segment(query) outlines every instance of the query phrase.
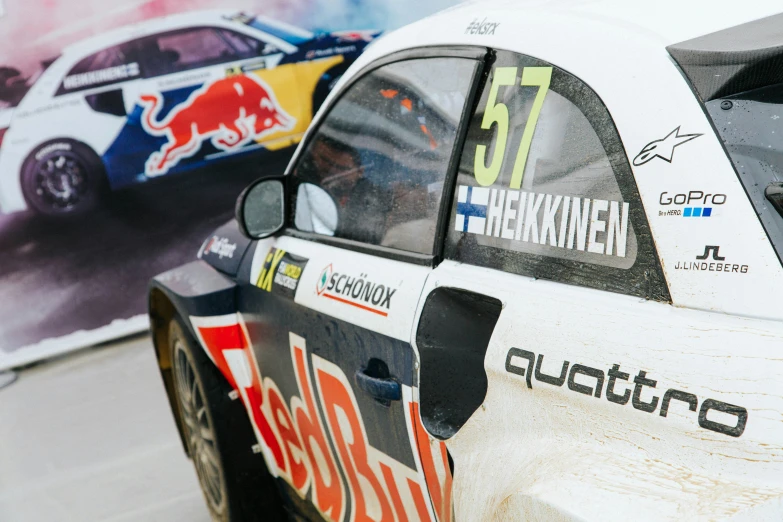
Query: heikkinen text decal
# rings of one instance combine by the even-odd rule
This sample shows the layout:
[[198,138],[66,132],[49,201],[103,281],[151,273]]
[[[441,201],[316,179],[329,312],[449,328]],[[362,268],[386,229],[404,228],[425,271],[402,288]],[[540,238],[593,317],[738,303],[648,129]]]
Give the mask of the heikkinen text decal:
[[[626,257],[629,210],[629,204],[625,202],[554,195],[522,191],[465,186],[460,185],[458,189],[455,229],[462,232],[546,245],[557,248],[574,249],[607,256]],[[599,240],[598,233],[605,233],[605,243]]]

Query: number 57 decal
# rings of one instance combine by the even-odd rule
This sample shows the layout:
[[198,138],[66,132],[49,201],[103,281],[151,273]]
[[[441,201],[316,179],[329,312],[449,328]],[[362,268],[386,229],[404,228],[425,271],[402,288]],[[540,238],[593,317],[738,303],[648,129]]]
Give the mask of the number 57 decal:
[[[509,115],[508,108],[503,102],[497,102],[498,92],[501,86],[512,86],[517,76],[517,67],[499,67],[495,70],[481,126],[482,130],[489,130],[493,124],[497,124],[497,139],[490,164],[487,167],[487,145],[477,145],[474,168],[476,181],[482,186],[490,186],[495,182],[500,172],[505,156],[509,127]],[[517,153],[510,182],[510,189],[520,189],[532,139],[545,97],[550,85],[553,67],[523,67],[520,86],[539,87],[528,118]]]

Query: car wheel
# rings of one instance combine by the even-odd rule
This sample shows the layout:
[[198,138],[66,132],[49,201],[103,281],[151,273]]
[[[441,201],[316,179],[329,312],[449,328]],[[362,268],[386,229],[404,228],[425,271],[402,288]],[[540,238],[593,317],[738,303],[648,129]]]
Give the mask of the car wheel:
[[88,212],[97,207],[106,189],[105,169],[101,160],[89,147],[76,141],[63,139],[48,142],[36,148],[27,158],[22,166],[21,179],[22,191],[29,207],[39,213],[48,216],[80,215]]
[[229,394],[232,388],[181,323],[181,319],[175,318],[169,324],[169,347],[171,351],[174,381],[184,438],[211,516],[217,522],[271,521],[286,520],[286,516],[273,478],[266,468],[261,454],[254,454],[252,450],[256,438],[241,400],[232,400]]

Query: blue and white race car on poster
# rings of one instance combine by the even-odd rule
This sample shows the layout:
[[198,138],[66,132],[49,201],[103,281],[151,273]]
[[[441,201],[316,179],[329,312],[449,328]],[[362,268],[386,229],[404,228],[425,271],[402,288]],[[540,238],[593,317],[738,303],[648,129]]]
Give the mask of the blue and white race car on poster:
[[200,11],[151,20],[102,34],[72,45],[44,71],[15,110],[0,149],[0,212],[9,213],[29,208],[46,215],[80,214],[96,206],[105,192],[164,175],[180,173],[225,158],[267,150],[277,150],[298,142],[333,83],[379,33],[372,31],[348,31],[317,35],[273,20],[221,11]]
[[346,73],[317,115],[283,177],[253,183],[237,202],[237,218],[205,240],[197,260],[153,279],[149,298],[153,340],[173,411],[215,521],[273,520],[287,510],[302,519],[340,521],[538,521],[783,520],[783,108],[783,18],[778,1],[756,1],[725,11],[704,0],[656,2],[654,9],[623,0],[521,3],[502,1],[471,2],[407,27],[375,43]]

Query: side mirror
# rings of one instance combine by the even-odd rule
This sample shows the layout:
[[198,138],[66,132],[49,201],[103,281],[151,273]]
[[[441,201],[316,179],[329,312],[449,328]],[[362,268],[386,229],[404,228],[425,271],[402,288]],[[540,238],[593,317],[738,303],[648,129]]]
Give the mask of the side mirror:
[[285,190],[283,182],[279,179],[262,179],[252,184],[241,193],[236,203],[236,219],[243,234],[252,239],[263,239],[273,235],[283,228],[285,221]]

